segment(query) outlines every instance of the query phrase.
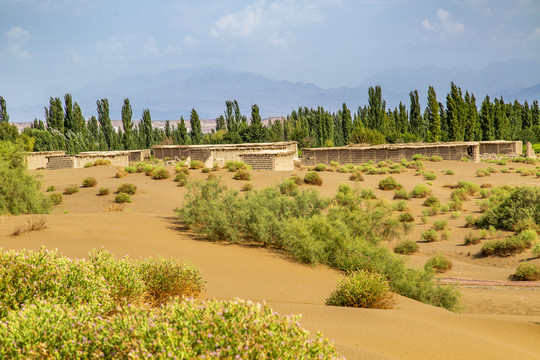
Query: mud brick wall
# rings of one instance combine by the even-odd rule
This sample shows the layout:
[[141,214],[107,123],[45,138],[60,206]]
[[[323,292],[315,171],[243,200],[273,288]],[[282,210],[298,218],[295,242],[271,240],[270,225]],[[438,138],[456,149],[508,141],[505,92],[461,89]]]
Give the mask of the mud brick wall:
[[522,141],[481,141],[480,144],[480,154],[513,154],[522,155]]
[[251,154],[244,154],[240,156],[241,161],[251,166],[253,170],[263,170],[274,171],[274,156],[267,154],[263,155]]
[[294,163],[296,159],[297,161],[298,156],[298,152],[295,150],[290,150],[288,153],[284,154],[278,154],[274,158],[274,171],[290,171],[294,170]]
[[31,170],[39,169],[43,169],[47,168],[48,157],[55,156],[65,156],[65,151],[45,151],[43,152],[33,152],[25,153],[26,164],[28,169]]
[[46,168],[51,170],[55,169],[74,168],[75,160],[74,156],[52,156],[48,158],[48,162],[47,163]]

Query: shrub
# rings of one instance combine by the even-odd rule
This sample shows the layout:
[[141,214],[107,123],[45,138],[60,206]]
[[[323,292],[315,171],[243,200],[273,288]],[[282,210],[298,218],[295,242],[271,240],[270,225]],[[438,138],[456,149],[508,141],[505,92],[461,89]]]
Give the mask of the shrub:
[[453,219],[458,219],[461,215],[461,211],[453,211],[451,215]]
[[446,175],[455,175],[455,172],[453,170],[449,169],[448,170],[444,170],[443,173]]
[[411,194],[412,197],[418,198],[422,198],[427,197],[430,193],[431,195],[431,189],[425,185],[423,184],[419,184],[415,186]]
[[434,155],[430,157],[427,159],[433,162],[439,162],[443,160],[442,157]]
[[303,179],[299,176],[295,174],[291,176],[290,179],[293,180],[294,183],[299,186],[303,184],[304,183]]
[[437,273],[443,273],[451,269],[453,265],[452,262],[445,257],[441,254],[438,254],[432,257],[425,263],[424,268],[427,271],[434,271]]
[[465,218],[465,227],[471,227],[475,226],[476,222],[476,218],[475,220],[474,215],[467,215]]
[[189,171],[188,167],[184,166],[178,166],[178,163],[174,169],[176,173],[182,173],[187,176],[188,174],[189,176]]
[[157,167],[152,164],[145,164],[142,169],[146,176],[153,176],[153,172],[155,168]]
[[316,171],[322,172],[320,171],[325,171],[327,167],[326,166],[325,164],[317,164],[314,169]]
[[228,170],[230,172],[235,172],[239,170],[249,170],[252,168],[244,163],[245,162],[239,161],[226,161],[224,165],[224,168]]
[[153,178],[157,180],[166,179],[170,177],[170,173],[169,172],[166,168],[162,167],[158,167],[153,170]]
[[238,180],[242,180],[247,181],[251,180],[251,175],[248,171],[242,170],[238,170],[233,177],[233,179]]
[[424,202],[423,205],[426,206],[431,207],[432,205],[436,205],[436,204],[440,205],[440,202],[438,198],[434,196],[430,195]]
[[117,171],[115,177],[118,178],[122,178],[126,177],[129,173],[126,171],[122,169],[121,169]]
[[402,200],[394,204],[393,205],[393,209],[398,211],[402,212],[406,210],[408,210],[408,206],[406,201]]
[[433,225],[433,229],[440,231],[448,228],[448,221],[445,219],[442,219],[438,220],[434,220]]
[[396,303],[394,294],[390,291],[390,286],[386,278],[382,275],[375,273],[370,273],[362,270],[353,273],[344,278],[340,279],[337,288],[326,301],[326,305],[362,308],[389,309],[394,308]]
[[424,173],[424,178],[427,180],[435,180],[437,177],[435,173],[431,172],[428,172]]
[[101,196],[109,195],[110,191],[108,188],[102,187],[99,189],[99,193],[97,193]]
[[132,201],[130,195],[129,195],[126,193],[121,192],[116,195],[115,200],[116,203],[131,203]]
[[412,197],[411,196],[406,190],[402,189],[398,189],[394,191],[394,195],[393,199],[401,199],[408,200]]
[[213,169],[215,168],[204,168],[200,171],[203,173],[211,173],[209,172],[214,171]]
[[26,233],[35,231],[39,231],[43,230],[47,228],[47,221],[45,217],[43,216],[33,216],[32,218],[28,219],[27,223],[25,225],[17,226],[14,230],[13,229],[12,236],[17,236],[23,233]]
[[84,168],[86,168],[93,167],[94,165],[94,163],[90,162],[86,163],[85,162]]
[[531,237],[527,234],[522,233],[517,235],[508,237],[504,239],[500,240],[492,240],[485,243],[484,244],[481,249],[482,254],[486,256],[494,256],[494,255],[502,257],[515,256],[515,255],[523,252],[532,246]]
[[128,166],[124,168],[124,171],[131,174],[132,173],[138,172],[137,171],[137,167],[135,166]]
[[384,190],[391,190],[402,189],[403,187],[402,185],[398,183],[394,177],[390,176],[389,176],[379,181],[378,185],[379,189]]
[[50,200],[53,205],[57,205],[61,203],[62,203],[63,199],[63,195],[60,193],[53,193],[49,195]]
[[297,194],[298,190],[298,187],[292,179],[286,179],[280,184],[278,186],[279,189],[281,194],[294,196],[293,195]]
[[186,185],[188,181],[188,177],[185,173],[181,172],[175,175],[174,181],[178,183],[178,186],[184,186]]
[[64,194],[66,195],[70,195],[79,192],[79,189],[77,185],[74,184],[69,186],[64,190]]
[[439,236],[437,232],[433,229],[432,229],[424,231],[421,235],[421,239],[426,242],[434,242],[439,240]]
[[451,237],[452,233],[449,229],[445,229],[441,232],[440,236],[441,240],[449,240]]
[[414,216],[409,212],[404,212],[399,215],[399,221],[402,222],[414,222]]
[[48,187],[46,191],[48,192],[52,192],[56,190],[56,189],[54,185],[52,185]]
[[104,159],[98,159],[94,161],[94,166],[107,166],[111,164],[112,163],[108,160]]
[[128,183],[124,183],[120,185],[117,190],[118,193],[123,193],[131,195],[133,195],[135,194],[137,190],[137,186],[133,184]]
[[398,243],[394,249],[394,253],[405,255],[409,255],[414,253],[418,251],[418,247],[417,243],[411,240],[407,239]]
[[364,181],[364,178],[361,172],[359,171],[355,171],[353,172],[352,172],[349,178],[350,180],[355,181]]
[[514,274],[509,277],[513,280],[522,281],[540,281],[540,266],[536,265],[537,264],[523,262],[519,265]]
[[532,252],[532,254],[537,257],[540,257],[540,243],[538,243],[533,247]]
[[479,237],[475,235],[471,232],[464,237],[464,245],[470,246],[471,245],[476,245],[480,243],[481,241]]
[[253,185],[250,183],[246,183],[242,186],[241,191],[252,191],[253,189]]
[[318,173],[316,172],[310,171],[305,175],[304,180],[305,183],[308,184],[320,186],[322,185],[322,179]]
[[97,180],[93,177],[88,177],[84,179],[82,183],[83,187],[93,187],[97,185]]
[[190,168],[193,169],[201,169],[205,167],[205,166],[204,162],[196,160],[192,160],[190,163]]

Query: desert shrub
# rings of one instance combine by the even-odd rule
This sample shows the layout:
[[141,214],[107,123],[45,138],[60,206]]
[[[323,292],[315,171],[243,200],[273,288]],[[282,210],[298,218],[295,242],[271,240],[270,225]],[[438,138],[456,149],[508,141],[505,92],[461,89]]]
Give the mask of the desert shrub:
[[440,236],[441,240],[449,240],[451,238],[452,234],[452,233],[449,229],[445,229],[441,232]]
[[73,184],[74,185],[71,185],[66,188],[65,187],[64,194],[67,195],[71,195],[75,193],[79,192],[79,187],[77,185]]
[[352,172],[349,178],[350,180],[355,181],[364,181],[364,178],[361,172],[359,171],[355,171],[353,172]]
[[290,179],[294,181],[295,184],[299,186],[303,184],[304,183],[303,179],[299,176],[295,174],[291,176]]
[[239,170],[249,170],[252,168],[244,163],[245,162],[239,161],[226,161],[224,165],[224,168],[228,170],[230,172],[235,172]]
[[49,198],[51,202],[53,205],[57,205],[61,203],[62,203],[63,199],[63,195],[60,193],[51,193],[49,196]]
[[104,196],[109,194],[110,192],[109,188],[101,187],[100,188],[98,193],[100,196]]
[[425,263],[424,268],[427,271],[434,271],[437,273],[443,273],[451,269],[453,265],[452,262],[445,257],[441,254],[438,254],[432,257]]
[[471,245],[476,245],[480,243],[480,238],[471,232],[464,237],[463,243],[468,246]]
[[175,173],[182,173],[187,176],[189,175],[189,171],[188,167],[184,166],[178,166],[178,163],[175,167]]
[[431,195],[424,201],[423,205],[426,206],[430,207],[435,204],[439,204],[440,206],[440,202],[438,198],[432,195]]
[[431,172],[428,172],[424,173],[424,178],[427,180],[435,180],[437,177],[435,173]]
[[52,185],[48,187],[46,191],[47,192],[52,192],[56,190],[55,186],[53,185]]
[[170,177],[170,173],[169,172],[166,168],[162,167],[156,167],[153,171],[153,178],[157,180],[166,179]]
[[97,180],[93,177],[88,177],[84,179],[82,183],[83,187],[93,187],[97,185]]
[[407,239],[398,243],[394,249],[394,253],[405,255],[409,255],[414,253],[419,250],[418,249],[418,244],[415,242],[411,240]]
[[252,191],[253,189],[253,185],[250,183],[246,183],[242,186],[241,191]]
[[[336,359],[340,358],[332,343],[318,334],[312,340],[307,331],[299,326],[299,317],[281,317],[267,306],[242,300],[226,301],[211,300],[207,301],[185,300],[175,300],[162,307],[150,310],[143,307],[124,307],[111,317],[96,316],[86,307],[71,309],[65,306],[41,302],[27,307],[22,312],[12,312],[0,326],[0,357],[16,360],[43,357],[35,354],[46,354],[50,358],[79,359],[83,354],[93,358],[103,357],[107,359],[131,357],[136,358],[171,358],[175,359],[220,358],[226,359],[243,358],[255,359],[268,358]],[[40,329],[31,338],[23,335],[35,328],[40,323]]]
[[427,157],[421,154],[414,154],[412,158],[413,161],[421,160],[425,160],[426,158]]
[[393,205],[393,209],[402,212],[408,210],[408,205],[406,201],[402,200],[400,201],[399,201],[394,204]]
[[451,214],[452,218],[454,219],[458,219],[461,215],[461,211],[453,211]]
[[155,165],[151,164],[145,164],[143,168],[143,172],[144,172],[146,176],[152,176],[154,175],[154,171],[157,167]]
[[204,173],[211,173],[209,172],[214,171],[213,169],[215,168],[206,168],[206,167],[202,169],[201,172]]
[[320,171],[318,172],[324,171],[328,168],[327,167],[325,164],[317,164],[314,169],[316,171]]
[[434,220],[433,225],[433,229],[440,231],[448,228],[448,221],[445,219],[441,219],[437,220]]
[[123,169],[120,169],[116,172],[115,177],[118,178],[122,178],[126,177],[129,173]]
[[242,180],[247,181],[251,180],[251,175],[248,171],[242,170],[238,170],[233,177],[233,179],[238,180]]
[[17,215],[23,213],[31,214],[32,213],[37,214],[48,213],[52,205],[48,196],[40,191],[41,185],[38,179],[30,174],[26,167],[22,148],[8,141],[0,141],[0,214],[10,214]]
[[188,177],[185,173],[181,172],[175,175],[174,181],[178,183],[178,186],[184,186],[186,185],[188,181]]
[[425,185],[423,184],[420,184],[416,185],[411,193],[411,196],[417,198],[422,198],[427,197],[430,193],[431,195],[431,189]]
[[448,170],[444,170],[443,173],[446,175],[455,175],[455,172],[453,170],[449,169]]
[[449,202],[448,205],[449,209],[453,211],[459,211],[463,210],[463,201],[457,198]]
[[481,249],[482,254],[486,256],[498,256],[502,257],[515,256],[515,255],[523,252],[528,249],[532,246],[532,238],[531,234],[524,232],[514,236],[511,236],[501,240],[491,240],[484,243]]
[[135,166],[128,166],[124,168],[124,171],[131,174],[137,172],[137,167]]
[[123,193],[131,195],[133,195],[135,194],[137,190],[137,186],[133,184],[128,183],[124,183],[120,185],[117,190],[118,193]]
[[375,199],[377,198],[373,191],[373,189],[367,188],[360,190],[359,197],[362,199],[368,200],[371,199]]
[[96,166],[106,166],[111,165],[111,164],[110,160],[102,159],[98,159],[96,160],[95,160],[93,165]]
[[486,228],[493,226],[499,229],[514,230],[515,226],[520,220],[527,219],[532,219],[535,224],[540,224],[540,188],[536,187],[523,186],[510,189],[504,189],[496,188],[492,189],[492,196],[488,199],[490,202],[489,210],[487,210],[483,216],[478,219],[477,223],[479,227]]
[[280,184],[278,186],[279,189],[281,194],[294,196],[298,191],[298,185],[296,185],[293,179],[286,179]]
[[399,184],[395,178],[391,176],[389,176],[379,181],[378,187],[382,190],[392,190],[401,189],[404,187],[400,184]]
[[19,226],[16,227],[12,233],[12,236],[17,236],[23,233],[26,233],[35,231],[39,231],[43,230],[47,228],[47,221],[45,217],[43,216],[34,216],[29,219],[28,219],[26,224]]
[[404,212],[399,215],[399,221],[402,222],[414,222],[414,216],[409,212]]
[[322,179],[318,173],[311,171],[305,175],[304,180],[305,183],[308,184],[320,186],[322,185]]
[[421,237],[422,240],[426,242],[434,242],[439,240],[439,236],[437,232],[433,229],[432,229],[422,232]]
[[540,243],[538,243],[533,247],[532,251],[531,251],[534,256],[539,257],[540,257]]
[[513,280],[522,281],[540,281],[540,268],[537,264],[522,262],[518,267],[515,272],[509,277]]
[[429,156],[428,160],[434,162],[439,162],[443,160],[443,158],[439,156],[435,155],[434,155],[430,157]]
[[357,272],[352,273],[345,277],[340,279],[337,288],[326,301],[327,305],[363,308],[388,309],[395,307],[396,302],[394,294],[391,291],[388,281],[383,275],[375,273],[370,273],[362,270]]
[[394,190],[394,195],[393,199],[401,199],[408,200],[412,197],[411,196],[405,189],[396,189],[398,190]]
[[126,193],[121,192],[116,195],[115,200],[116,203],[131,203],[132,201],[131,196]]
[[430,219],[429,221],[429,216],[425,215],[421,217],[421,221],[424,225],[425,224],[429,223]]
[[92,162],[87,162],[89,163],[85,163],[84,168],[86,168],[93,167],[94,165],[94,163]]
[[190,168],[193,169],[201,169],[205,167],[205,166],[204,162],[196,160],[192,160],[190,163]]

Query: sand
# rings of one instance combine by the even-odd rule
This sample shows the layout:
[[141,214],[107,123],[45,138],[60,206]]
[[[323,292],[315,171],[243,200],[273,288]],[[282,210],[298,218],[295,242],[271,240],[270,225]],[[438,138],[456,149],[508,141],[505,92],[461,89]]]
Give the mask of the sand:
[[[437,215],[424,225],[420,220],[423,200],[413,199],[407,203],[417,218],[415,229],[406,237],[419,242],[420,251],[407,259],[410,266],[420,268],[431,255],[441,252],[453,261],[453,269],[442,275],[446,280],[459,283],[460,279],[489,280],[493,282],[466,282],[458,286],[462,293],[464,310],[458,314],[401,297],[396,310],[355,309],[324,306],[324,301],[335,288],[340,273],[324,266],[310,266],[292,261],[287,255],[275,250],[249,246],[208,242],[184,228],[176,221],[174,209],[182,204],[186,188],[179,188],[171,179],[156,181],[142,174],[133,174],[121,179],[114,178],[116,167],[100,166],[94,168],[35,171],[42,176],[44,188],[53,185],[60,191],[71,184],[81,184],[84,177],[93,176],[99,181],[96,188],[81,188],[78,193],[64,197],[64,202],[55,207],[51,215],[45,215],[48,228],[42,231],[27,233],[16,237],[10,236],[14,228],[27,222],[31,216],[3,217],[0,221],[0,246],[6,249],[38,249],[45,245],[48,249],[58,249],[66,256],[84,258],[93,249],[103,247],[120,257],[126,255],[132,257],[163,256],[181,259],[199,268],[207,283],[206,298],[229,299],[240,298],[265,302],[282,314],[302,314],[300,324],[314,334],[318,331],[334,341],[339,351],[349,359],[540,359],[540,286],[521,287],[508,284],[508,277],[523,260],[540,264],[540,259],[533,259],[529,251],[510,258],[483,258],[477,256],[481,245],[463,246],[463,238],[471,230],[464,227],[466,214],[480,215],[474,199],[467,202],[459,218],[454,219],[448,214]],[[426,163],[426,168],[437,173],[437,179],[432,181],[433,193],[444,202],[448,202],[451,190],[442,186],[464,180],[476,183],[540,185],[536,177],[497,173],[485,178],[476,178],[476,170],[490,165],[443,161]],[[431,226],[433,219],[447,219],[452,233],[451,240],[430,243],[420,242],[420,233]],[[109,212],[117,185],[126,182],[137,184],[138,192],[122,212]],[[256,189],[276,184],[294,173],[302,177],[306,170],[297,169],[291,172],[252,171],[252,183]],[[325,196],[333,196],[340,183],[353,184],[345,173],[323,172],[323,187],[315,187]],[[360,186],[373,188],[377,196],[391,201],[393,193],[376,189],[378,182],[385,175],[366,175]],[[410,171],[394,176],[407,190],[427,181]],[[217,172],[231,188],[240,188],[245,182],[233,180],[231,174],[221,170]],[[103,186],[112,190],[109,196],[97,196],[98,188]],[[191,177],[205,179],[208,175],[192,169]],[[453,169],[457,175],[442,175],[444,169]],[[506,167],[533,167],[528,165],[509,163]],[[384,244],[392,249],[396,242]]]

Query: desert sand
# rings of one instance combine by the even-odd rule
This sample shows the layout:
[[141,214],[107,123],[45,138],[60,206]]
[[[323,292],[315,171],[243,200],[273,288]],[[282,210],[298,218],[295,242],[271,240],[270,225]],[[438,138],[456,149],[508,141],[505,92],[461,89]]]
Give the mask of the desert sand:
[[[99,181],[96,188],[81,188],[78,193],[64,196],[64,201],[45,217],[48,229],[11,237],[14,229],[28,221],[31,215],[4,217],[0,219],[0,246],[5,249],[57,249],[68,257],[85,258],[92,249],[103,247],[120,257],[126,255],[133,258],[159,256],[178,258],[199,268],[207,284],[206,298],[229,299],[240,298],[265,302],[281,314],[302,314],[301,325],[313,334],[320,330],[325,337],[333,340],[341,354],[350,359],[540,359],[540,283],[529,286],[508,282],[508,276],[513,273],[520,261],[526,260],[540,265],[540,259],[532,259],[531,251],[509,258],[484,258],[477,256],[481,245],[463,246],[463,238],[471,230],[464,227],[466,214],[480,215],[474,199],[467,202],[459,218],[454,219],[448,214],[437,215],[424,225],[420,220],[423,199],[413,199],[407,203],[416,218],[414,231],[406,237],[419,242],[420,251],[407,258],[410,267],[422,267],[426,260],[435,253],[442,253],[454,262],[454,268],[441,276],[444,281],[456,283],[463,295],[463,311],[458,314],[401,297],[396,310],[355,309],[324,306],[324,301],[335,288],[341,273],[323,266],[309,266],[292,261],[286,254],[271,249],[233,244],[211,243],[185,229],[175,218],[174,208],[181,206],[186,189],[177,186],[171,179],[155,180],[139,172],[117,180],[115,167],[100,166],[83,169],[45,170],[33,172],[42,177],[43,189],[53,184],[59,192],[73,183],[80,186],[84,177],[93,176]],[[479,184],[540,185],[537,177],[498,173],[482,178],[476,177],[476,169],[499,165],[481,163],[477,164],[451,161],[433,162],[425,161],[426,168],[438,174],[432,185],[433,193],[444,203],[449,200],[451,189],[442,186],[464,180]],[[420,242],[420,233],[431,226],[433,219],[447,219],[452,232],[452,239],[431,243]],[[293,174],[305,175],[305,168],[289,172],[252,171],[252,184],[256,188],[274,185]],[[123,182],[137,184],[138,192],[121,212],[110,211],[116,188]],[[333,196],[341,183],[354,184],[346,173],[322,172],[323,187],[315,187],[324,196]],[[392,200],[393,192],[378,191],[377,184],[385,175],[367,175],[359,186],[373,189],[377,197]],[[427,181],[410,170],[393,176],[408,190]],[[244,182],[232,180],[233,174],[220,169],[217,173],[232,188],[240,189]],[[98,187],[109,187],[111,195],[98,197]],[[191,169],[191,178],[205,179],[208,175]],[[509,163],[506,168],[535,166]],[[456,175],[443,175],[444,169],[453,169]],[[395,246],[395,242],[384,244],[390,248]],[[485,280],[491,281],[467,281],[462,279]]]

